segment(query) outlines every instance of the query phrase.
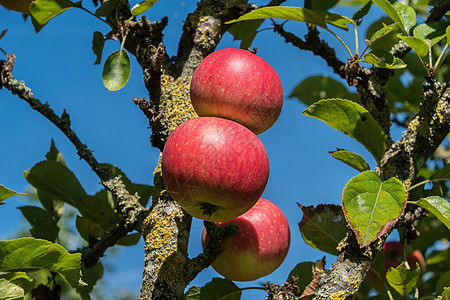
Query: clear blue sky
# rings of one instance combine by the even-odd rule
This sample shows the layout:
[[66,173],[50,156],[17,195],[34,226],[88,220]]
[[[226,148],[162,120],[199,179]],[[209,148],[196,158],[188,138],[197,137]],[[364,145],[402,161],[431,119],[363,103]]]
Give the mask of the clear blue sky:
[[[147,97],[140,68],[133,56],[130,82],[121,91],[111,92],[103,87],[101,76],[102,66],[93,65],[95,57],[90,47],[93,31],[109,32],[107,26],[79,9],[72,9],[51,21],[39,34],[35,34],[31,22],[23,20],[21,15],[0,7],[0,31],[8,27],[8,33],[0,42],[0,46],[8,53],[15,53],[17,58],[13,74],[18,80],[23,80],[38,98],[49,103],[59,115],[65,108],[71,117],[72,127],[83,142],[87,144],[99,161],[113,164],[121,168],[133,182],[151,184],[153,172],[159,153],[150,147],[148,122],[132,101],[132,97]],[[239,283],[240,288],[270,281],[280,283],[284,282],[291,269],[300,261],[313,261],[322,258],[324,254],[307,246],[302,239],[298,227],[302,214],[296,203],[307,206],[328,203],[339,204],[344,184],[358,172],[333,158],[328,153],[337,147],[351,150],[364,156],[373,170],[375,164],[366,150],[354,141],[317,120],[300,115],[305,106],[296,100],[287,97],[298,83],[309,76],[326,74],[341,81],[322,60],[305,51],[301,51],[287,44],[270,29],[258,34],[252,46],[258,47],[258,55],[272,65],[281,78],[286,96],[281,116],[273,127],[259,136],[267,150],[271,166],[270,178],[263,196],[278,205],[286,215],[291,229],[291,247],[285,262],[274,273],[255,282]],[[22,101],[3,88],[0,93],[0,183],[16,191],[25,192],[30,188],[21,173],[43,159],[52,139],[65,158],[68,166],[76,175],[87,192],[92,194],[100,190],[99,180],[86,163],[78,158],[75,148],[57,128]],[[143,241],[132,247],[120,247],[119,254],[103,259],[114,270],[105,273],[104,279],[115,288],[124,287],[139,292],[143,263]],[[165,31],[165,43],[169,55],[175,55],[183,18],[195,8],[195,1],[168,1],[160,0],[146,15],[152,20],[169,16],[169,24]],[[17,207],[28,204],[26,197],[17,196],[7,200],[0,208],[0,239],[5,239],[24,227],[20,212]],[[201,250],[200,235],[203,224],[198,220],[193,221],[189,252],[192,258]],[[206,284],[213,277],[221,277],[211,268],[207,268],[191,283],[198,286]],[[321,35],[337,48],[338,56],[344,62],[347,58],[345,49],[327,32]],[[239,47],[239,42],[234,41],[228,32],[217,48]],[[305,25],[291,22],[286,26],[302,38],[305,33]],[[107,41],[102,64],[109,53],[119,49],[118,42]],[[243,292],[242,299],[263,298],[264,292]],[[353,47],[353,32],[339,34]],[[361,41],[368,23],[366,19],[360,31]],[[328,255],[327,268],[335,261],[335,256]],[[288,1],[283,5],[294,6],[299,5],[299,1]],[[336,11],[351,17],[353,10]],[[82,1],[87,8],[94,9],[90,1]],[[379,10],[371,9],[378,17]],[[262,27],[271,26],[267,21]],[[261,5],[267,1],[256,1]]]

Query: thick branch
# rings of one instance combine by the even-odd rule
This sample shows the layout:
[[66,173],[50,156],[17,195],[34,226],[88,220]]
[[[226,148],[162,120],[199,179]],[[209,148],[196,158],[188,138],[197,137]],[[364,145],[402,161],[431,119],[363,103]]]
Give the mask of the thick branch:
[[439,21],[449,10],[450,12],[450,1],[448,0],[434,0],[429,2],[429,5],[433,6],[433,7],[430,12],[430,14],[426,21],[427,23],[431,23]]

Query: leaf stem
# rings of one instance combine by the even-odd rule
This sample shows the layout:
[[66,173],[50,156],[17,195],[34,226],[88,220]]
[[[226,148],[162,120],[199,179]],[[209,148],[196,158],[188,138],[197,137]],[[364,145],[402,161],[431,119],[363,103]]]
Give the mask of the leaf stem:
[[435,64],[433,68],[435,72],[436,71],[437,71],[440,66],[442,60],[442,62],[443,62],[450,51],[446,53],[445,53],[448,47],[448,43],[447,45],[446,43],[442,51]]
[[407,190],[408,192],[419,186],[423,185],[430,182],[437,181],[445,181],[450,180],[450,178],[441,178],[437,179],[428,179],[418,183],[414,185],[409,187]]
[[354,57],[352,53],[349,48],[345,43],[339,36],[329,29],[327,28],[323,28],[325,29],[337,38],[344,46],[348,52],[351,58],[354,59]]
[[354,27],[355,43],[355,56],[359,56],[359,45],[358,34],[357,29],[356,22],[352,21],[354,22],[352,22]]

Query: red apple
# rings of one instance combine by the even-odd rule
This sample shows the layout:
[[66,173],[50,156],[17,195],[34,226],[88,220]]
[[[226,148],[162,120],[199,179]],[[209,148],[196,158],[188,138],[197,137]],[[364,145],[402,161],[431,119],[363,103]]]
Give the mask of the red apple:
[[[261,198],[250,210],[235,219],[228,222],[215,223],[219,226],[224,226],[230,224],[236,224],[239,230],[231,236],[224,239],[223,244],[225,249],[216,259],[212,264],[213,268],[224,277],[234,281],[249,281],[258,279],[271,273],[281,265],[285,258],[288,252],[290,244],[290,232],[288,223],[286,218],[282,211],[273,203],[268,200]],[[205,228],[203,228],[202,237],[202,243],[204,249],[209,239]]]
[[192,105],[199,116],[215,116],[233,120],[248,127],[256,134],[264,132],[275,123],[281,112],[283,101],[283,91],[281,82],[275,70],[264,60],[251,52],[240,49],[221,49],[207,56],[199,65],[193,75],[190,87],[190,94]]
[[8,9],[14,11],[28,14],[29,12],[29,8],[30,4],[35,0],[0,0],[0,5],[3,6]]
[[226,119],[211,117],[199,117],[185,122],[178,126],[170,136],[165,145],[162,156],[162,173],[164,182],[169,193],[188,213],[197,218],[214,222],[219,222],[232,220],[250,209],[258,200],[266,186],[269,174],[269,162],[266,151],[262,143],[254,133],[247,128],[235,122]]

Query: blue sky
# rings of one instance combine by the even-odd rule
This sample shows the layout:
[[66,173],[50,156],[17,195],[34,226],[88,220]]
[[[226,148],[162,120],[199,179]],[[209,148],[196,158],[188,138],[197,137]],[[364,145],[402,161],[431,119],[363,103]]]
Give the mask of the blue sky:
[[[94,65],[95,57],[91,49],[92,33],[97,30],[105,34],[109,31],[106,25],[79,9],[72,9],[51,21],[39,34],[35,34],[30,21],[24,21],[21,15],[0,7],[0,31],[8,27],[8,33],[0,42],[0,47],[9,53],[15,53],[17,58],[13,74],[18,80],[24,80],[36,97],[49,103],[56,113],[61,114],[64,108],[70,114],[72,126],[80,138],[94,153],[98,161],[111,163],[121,168],[133,182],[151,184],[153,171],[159,152],[150,147],[148,122],[132,101],[132,97],[147,97],[140,68],[133,56],[130,82],[121,90],[113,93],[103,87],[101,76],[102,66]],[[341,81],[321,59],[287,44],[270,29],[258,34],[252,46],[258,47],[258,55],[267,61],[278,73],[284,86],[285,100],[281,116],[273,127],[259,136],[267,150],[271,167],[269,182],[263,196],[278,205],[286,215],[291,229],[291,247],[285,262],[274,273],[255,282],[237,283],[241,288],[269,281],[282,283],[296,264],[302,261],[314,261],[323,257],[323,253],[315,250],[305,244],[298,229],[302,214],[296,203],[307,206],[323,203],[339,204],[344,186],[357,172],[327,154],[338,147],[347,149],[363,155],[374,170],[375,162],[361,145],[317,120],[306,117],[300,113],[306,107],[296,100],[287,97],[299,82],[311,75],[328,75]],[[92,194],[100,190],[99,180],[86,163],[78,158],[75,148],[57,128],[22,101],[3,88],[0,92],[0,135],[2,142],[0,149],[0,184],[20,192],[25,192],[30,188],[21,173],[45,158],[52,139],[65,158],[68,166],[76,175],[87,192]],[[143,262],[143,241],[132,247],[120,247],[118,254],[105,258],[105,262],[114,270],[103,277],[112,285],[139,291]],[[152,20],[169,16],[169,24],[165,31],[165,44],[169,55],[175,55],[184,16],[195,8],[195,1],[161,1],[145,14]],[[8,238],[20,228],[23,219],[17,207],[28,204],[26,197],[17,196],[7,200],[0,208],[0,239]],[[198,220],[193,220],[189,252],[192,258],[201,251],[200,235],[203,224]],[[200,286],[220,275],[208,267],[191,283]],[[335,48],[341,61],[347,60],[347,51],[327,32],[321,35]],[[227,32],[217,49],[232,47],[238,48],[239,44]],[[304,24],[290,22],[286,28],[302,37],[306,33]],[[107,41],[104,51],[103,63],[108,54],[119,49],[119,42]],[[339,30],[339,34],[354,50],[353,33]],[[263,292],[246,292],[241,299],[263,298]],[[363,35],[369,22],[365,20],[360,31],[360,41],[364,41]],[[342,9],[336,12],[352,17],[353,10]],[[297,6],[299,1],[287,1],[284,5]],[[83,1],[87,8],[95,10],[90,1]],[[328,255],[327,268],[336,258]],[[372,9],[378,16],[380,10]],[[271,26],[266,22],[263,27]],[[256,1],[261,4],[267,1]]]

